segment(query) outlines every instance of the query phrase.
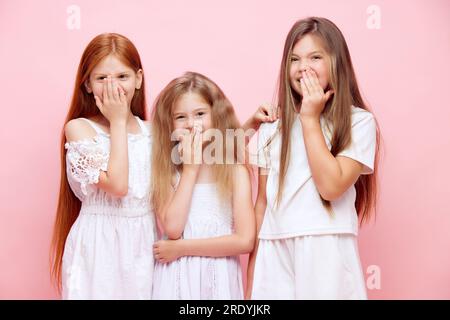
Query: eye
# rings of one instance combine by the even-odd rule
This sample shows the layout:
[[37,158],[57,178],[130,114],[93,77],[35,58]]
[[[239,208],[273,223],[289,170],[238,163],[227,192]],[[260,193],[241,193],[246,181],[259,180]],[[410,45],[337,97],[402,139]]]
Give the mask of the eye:
[[182,119],[185,117],[183,116],[178,116],[174,119],[179,120],[177,119]]
[[312,59],[314,60],[318,60],[322,58],[321,56],[313,56]]
[[300,60],[296,57],[291,57],[291,62],[294,62]]
[[202,112],[198,112],[197,115],[200,116],[204,115],[206,113],[204,112],[200,111]]
[[128,78],[128,75],[126,74],[122,74],[118,77],[121,79],[125,79]]
[[103,76],[99,76],[101,77],[97,77],[97,80],[103,80],[107,77]]

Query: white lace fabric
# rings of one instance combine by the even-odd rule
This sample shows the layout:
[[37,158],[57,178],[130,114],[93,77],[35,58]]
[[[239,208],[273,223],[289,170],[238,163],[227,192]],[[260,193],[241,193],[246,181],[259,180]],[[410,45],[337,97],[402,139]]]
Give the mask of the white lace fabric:
[[152,247],[156,234],[154,216],[151,209],[149,193],[150,185],[150,166],[151,138],[148,130],[139,118],[142,134],[128,134],[129,181],[127,195],[123,197],[116,197],[97,187],[101,171],[107,171],[110,148],[110,136],[90,122],[98,134],[93,138],[65,143],[66,152],[67,178],[72,190],[82,203],[80,213],[71,229],[66,242],[63,260],[62,282],[64,299],[150,299],[153,279],[153,256]]

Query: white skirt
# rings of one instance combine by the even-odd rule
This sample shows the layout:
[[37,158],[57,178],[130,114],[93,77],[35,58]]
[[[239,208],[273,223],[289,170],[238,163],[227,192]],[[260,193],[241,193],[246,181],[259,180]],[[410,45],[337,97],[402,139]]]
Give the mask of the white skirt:
[[148,214],[133,217],[99,214],[85,214],[81,213],[72,227],[66,242],[62,266],[62,299],[151,299],[152,281],[154,264],[152,248],[155,235],[153,218]]
[[268,240],[260,239],[255,265],[252,294],[252,299],[260,300],[281,299],[367,299],[364,278],[358,252],[357,241],[355,235],[340,234],[326,235],[302,236],[285,239]]
[[229,300],[242,299],[243,295],[242,275],[240,265],[240,261],[238,256],[221,257],[220,258],[187,256],[166,264],[155,262],[152,299],[159,300],[165,300],[169,299],[176,300]]

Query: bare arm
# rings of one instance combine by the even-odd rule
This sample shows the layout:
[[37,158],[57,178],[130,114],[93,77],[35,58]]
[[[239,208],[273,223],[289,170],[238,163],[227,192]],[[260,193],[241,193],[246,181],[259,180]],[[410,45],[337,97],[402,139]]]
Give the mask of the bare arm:
[[266,191],[267,177],[268,169],[259,168],[258,188],[258,192],[254,210],[256,219],[256,223],[257,231],[255,239],[255,243],[253,251],[250,253],[247,272],[247,282],[246,299],[250,299],[253,285],[253,279],[255,263],[259,244],[258,234],[259,234],[262,223],[267,205]]
[[[127,105],[125,97],[122,90],[113,81],[109,80],[104,84],[103,97],[103,101],[96,97],[96,103],[100,110],[110,123],[110,136],[111,142],[109,160],[106,172],[100,172],[98,187],[106,192],[119,197],[125,196],[128,191],[128,155],[127,126],[128,116],[130,111]],[[75,119],[68,122],[65,127],[65,135],[67,141],[71,141],[80,140],[86,138],[92,138],[92,129],[87,127],[86,123],[83,120]]]
[[183,256],[198,256],[221,257],[242,254],[250,252],[253,248],[256,230],[251,197],[251,186],[249,174],[244,166],[240,166],[236,168],[233,190],[233,201],[232,203],[235,233],[229,235],[203,239],[185,239],[174,241],[160,241],[154,244],[154,249],[155,257],[162,262],[169,262]]
[[331,201],[338,198],[352,185],[356,182],[363,169],[363,165],[357,161],[344,157],[334,157],[328,149],[321,129],[320,120],[320,116],[324,109],[326,103],[330,97],[334,94],[333,90],[324,91],[319,82],[317,76],[313,70],[306,70],[303,74],[301,81],[301,85],[303,96],[299,115],[301,123],[308,160],[314,182],[321,196],[326,200]]
[[201,139],[199,128],[193,128],[191,132],[185,132],[180,138],[179,150],[183,163],[183,167],[180,180],[178,186],[175,191],[172,191],[166,205],[157,210],[157,214],[165,233],[169,239],[176,240],[182,236],[189,213],[192,195],[197,178],[200,169],[200,165],[195,163],[194,159],[196,154],[201,148]]
[[277,108],[275,108],[268,104],[262,104],[257,110],[244,124],[242,127],[246,133],[248,129],[253,129],[252,135],[248,136],[248,139],[250,139],[254,133],[258,130],[261,124],[267,122],[272,122],[278,119],[278,112]]
[[334,157],[328,149],[321,129],[320,122],[313,120],[307,119],[302,121],[302,127],[309,164],[315,184],[321,196],[326,200],[332,201],[338,198],[351,186],[356,182],[363,169],[363,165],[357,161],[350,158],[338,156]]
[[191,170],[184,168],[181,175],[180,181],[176,190],[172,191],[166,206],[157,211],[157,214],[164,232],[169,239],[175,240],[180,238],[184,230],[190,207],[192,195],[195,184],[197,178],[198,170]]

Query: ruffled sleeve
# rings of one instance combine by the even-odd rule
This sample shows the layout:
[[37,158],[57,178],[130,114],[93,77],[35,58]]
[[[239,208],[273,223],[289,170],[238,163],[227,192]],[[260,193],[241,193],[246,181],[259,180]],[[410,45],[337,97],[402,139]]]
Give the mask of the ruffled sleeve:
[[109,153],[105,151],[102,147],[95,139],[91,140],[72,141],[65,144],[67,151],[66,155],[67,175],[70,186],[77,197],[81,200],[92,190],[91,185],[98,183],[101,170],[106,172],[109,158]]

